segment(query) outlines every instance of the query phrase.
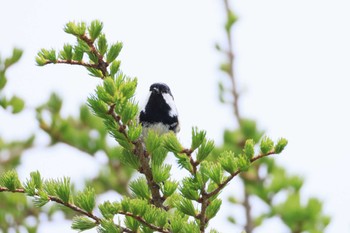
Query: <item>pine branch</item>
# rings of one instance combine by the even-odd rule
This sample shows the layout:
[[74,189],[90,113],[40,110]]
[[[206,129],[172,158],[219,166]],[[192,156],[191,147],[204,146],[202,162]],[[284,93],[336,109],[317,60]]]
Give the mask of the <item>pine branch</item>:
[[157,207],[167,210],[168,208],[163,205],[165,198],[161,196],[160,189],[159,185],[155,182],[153,176],[152,171],[150,165],[150,161],[149,156],[147,152],[144,148],[142,143],[140,139],[134,142],[130,141],[128,136],[125,130],[126,130],[126,126],[122,124],[120,116],[117,115],[114,110],[115,108],[115,104],[114,104],[109,107],[108,114],[112,116],[114,120],[119,126],[119,131],[124,135],[127,140],[135,146],[133,153],[137,156],[140,160],[141,165],[139,169],[139,172],[145,175],[147,182],[148,185],[151,191],[152,198],[151,200],[151,204],[153,204]]
[[[210,192],[206,192],[204,186],[201,190],[201,196],[198,202],[201,203],[201,208],[200,213],[196,216],[195,217],[199,220],[200,232],[204,233],[205,231],[206,226],[209,220],[206,217],[206,211],[210,202],[210,198],[216,195],[227,186],[227,185],[231,180],[242,172],[243,171],[239,169],[231,174],[228,178],[220,184],[218,186],[216,189]],[[265,154],[260,154],[250,159],[251,164],[252,163],[260,159],[270,155],[275,154],[275,150]]]
[[[49,201],[55,202],[59,204],[67,207],[75,212],[79,213],[88,217],[94,220],[97,227],[101,222],[101,219],[92,213],[86,211],[71,203],[67,203],[63,201],[59,198],[55,196],[52,196],[48,195],[47,197]],[[25,189],[21,188],[18,188],[14,190],[11,190],[5,187],[0,187],[0,192],[4,192],[21,193],[26,194]],[[122,232],[132,233],[132,231],[130,229],[123,227],[119,225],[116,225],[118,228],[122,230]],[[37,194],[33,195],[39,197],[39,195]]]
[[[62,64],[79,65],[84,67],[90,69],[90,68],[98,70],[102,73],[96,77],[103,79],[110,75],[107,69],[110,64],[114,59],[108,60],[108,55],[105,62],[104,55],[105,51],[101,52],[96,46],[94,42],[100,35],[103,26],[101,22],[95,21],[90,25],[98,25],[98,29],[96,28],[89,30],[89,35],[87,34],[85,24],[76,25],[75,23],[71,22],[66,25],[65,31],[70,34],[74,35],[78,40],[78,44],[82,49],[79,53],[78,58],[74,58],[73,51],[76,52],[71,45],[65,46],[60,55],[62,59],[57,58],[55,50],[48,50],[42,49],[38,55],[36,59],[38,65],[43,66],[49,64]],[[91,62],[86,62],[82,61],[84,53],[88,54],[90,58]],[[103,47],[107,50],[107,43],[105,39],[104,42]],[[91,56],[97,59],[92,59],[90,56]],[[94,73],[93,76],[97,76]]]
[[[73,210],[74,211],[86,216],[94,220],[96,224],[99,224],[101,220],[96,216],[82,209],[71,203],[67,203],[61,200],[60,198],[53,196],[48,195],[48,198],[49,200],[65,206]],[[25,193],[25,189],[21,188],[20,188],[13,190],[9,190],[8,188],[4,187],[0,187],[0,192],[4,192],[21,193]],[[38,194],[34,195],[39,197],[39,195]]]
[[159,227],[146,221],[142,216],[137,215],[133,215],[135,214],[129,212],[119,211],[118,213],[122,215],[128,216],[133,218],[138,221],[144,225],[145,225],[151,229],[156,231],[159,232],[166,233],[170,233],[172,232],[168,230],[161,227]]
[[208,222],[208,219],[206,217],[206,211],[209,204],[209,197],[206,196],[208,195],[203,186],[201,193],[201,197],[202,195],[201,202],[201,210],[199,215],[197,216],[196,216],[199,220],[200,232],[203,233],[205,232],[205,229]]
[[94,64],[88,63],[82,61],[68,60],[64,60],[58,59],[55,61],[47,61],[42,65],[53,64],[62,64],[77,65],[86,67],[91,68],[99,69],[99,68],[98,64]]
[[[126,132],[126,125],[124,125],[121,121],[121,117],[116,114],[115,110],[116,104],[113,104],[109,106],[108,114],[111,115],[114,120],[119,126],[119,130],[128,140],[128,136]],[[136,143],[132,142],[128,141],[131,143],[135,144]]]
[[[231,32],[230,28],[225,30],[226,34],[227,44],[228,47],[226,53],[228,57],[228,61],[229,65],[227,72],[229,77],[232,84],[232,88],[231,91],[233,98],[233,108],[235,117],[239,125],[241,125],[241,118],[239,104],[239,100],[240,96],[238,91],[237,88],[236,80],[234,72],[234,59],[233,46]],[[224,3],[227,19],[229,22],[229,18],[232,13],[229,5],[228,0],[224,0]],[[230,27],[232,26],[231,24]]]
[[[242,170],[237,170],[237,171],[231,174],[230,175],[226,180],[219,185],[218,186],[215,190],[209,193],[207,193],[207,197],[209,197],[209,198],[219,193],[232,179],[242,172]],[[271,151],[271,152],[264,154],[260,154],[256,156],[251,159],[250,160],[251,164],[252,163],[260,159],[276,153],[275,151]]]
[[152,170],[150,166],[150,160],[149,155],[145,149],[144,148],[142,143],[139,139],[136,143],[136,148],[133,152],[139,157],[141,165],[139,169],[139,172],[145,175],[149,189],[150,189],[152,197],[150,202],[156,206],[156,207],[161,208],[168,211],[168,207],[165,207],[163,204],[165,200],[165,198],[161,196],[160,189],[159,185],[154,181]]
[[107,68],[109,64],[109,63],[104,61],[103,55],[100,54],[97,50],[95,46],[93,41],[88,37],[87,38],[86,34],[85,34],[78,37],[82,40],[87,43],[90,48],[90,50],[94,55],[98,57],[98,63],[96,64],[96,68],[102,71],[104,77],[108,76],[108,73]]
[[250,195],[248,189],[247,191],[247,187],[245,184],[244,189],[244,198],[242,204],[244,206],[246,222],[244,227],[245,231],[250,233],[253,232],[254,226],[253,219],[252,221],[251,209],[250,198],[249,200]]
[[20,188],[13,190],[11,190],[5,187],[0,187],[0,192],[5,192],[20,193],[25,193],[24,190],[25,189]]

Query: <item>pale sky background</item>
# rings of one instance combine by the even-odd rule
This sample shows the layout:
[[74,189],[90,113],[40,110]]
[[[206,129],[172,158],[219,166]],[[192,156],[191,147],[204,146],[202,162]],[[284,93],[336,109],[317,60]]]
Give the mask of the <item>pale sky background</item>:
[[[350,232],[349,208],[350,204],[349,134],[350,128],[349,93],[350,59],[350,2],[346,0],[245,0],[232,1],[239,20],[234,29],[235,65],[239,88],[243,92],[241,106],[243,116],[257,119],[259,127],[265,129],[270,138],[286,137],[290,143],[283,154],[273,157],[291,173],[302,175],[306,180],[302,193],[304,197],[316,196],[324,201],[325,212],[332,216],[332,222],[325,233]],[[1,27],[0,50],[2,57],[9,55],[14,46],[24,49],[24,56],[18,64],[8,71],[9,82],[5,93],[15,93],[24,98],[29,106],[35,106],[47,100],[50,92],[55,91],[61,94],[65,99],[63,111],[65,115],[78,114],[78,104],[83,103],[99,81],[89,76],[83,68],[62,65],[37,67],[34,58],[40,48],[61,48],[65,42],[73,42],[75,38],[62,32],[64,24],[71,20],[77,21],[98,19],[104,22],[104,31],[109,42],[120,40],[125,44],[121,54],[122,69],[127,75],[139,77],[137,100],[143,105],[149,85],[157,81],[165,82],[171,87],[180,114],[182,127],[179,138],[185,145],[189,145],[192,125],[207,130],[208,136],[220,144],[223,129],[235,127],[230,108],[218,103],[217,82],[225,78],[218,70],[221,58],[214,48],[215,42],[224,40],[223,23],[223,2],[219,0],[135,1],[105,1],[77,0],[73,1],[21,0],[1,1],[0,23]],[[71,176],[76,184],[85,178],[93,177],[97,170],[95,165],[104,162],[95,160],[74,149],[59,145],[49,149],[45,148],[48,139],[46,135],[40,134],[36,143],[38,147],[26,153],[19,171],[22,179],[29,176],[30,171],[40,170],[44,177],[53,177]],[[8,139],[23,138],[38,129],[33,111],[29,110],[19,116],[0,115],[0,135]],[[226,218],[232,210],[232,206],[224,207],[210,225],[223,232],[241,232],[227,223]],[[56,216],[54,223],[44,224],[38,232],[71,232],[69,224],[64,224],[60,216]],[[289,232],[276,221],[270,221],[265,227],[259,228],[255,233],[276,232]],[[238,183],[233,181],[231,192],[240,192]],[[78,166],[66,167],[68,161]],[[225,199],[230,192],[224,192],[221,197]]]

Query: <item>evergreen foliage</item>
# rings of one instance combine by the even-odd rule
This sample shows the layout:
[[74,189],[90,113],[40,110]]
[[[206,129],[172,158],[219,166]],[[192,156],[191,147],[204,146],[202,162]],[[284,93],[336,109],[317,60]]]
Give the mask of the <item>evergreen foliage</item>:
[[[41,128],[48,132],[52,135],[52,143],[59,141],[64,141],[92,154],[102,147],[108,153],[104,140],[107,133],[113,137],[120,147],[109,153],[131,169],[137,170],[142,176],[131,182],[129,186],[132,192],[131,197],[125,197],[119,202],[107,202],[100,204],[98,209],[104,217],[98,217],[95,198],[96,193],[92,187],[76,193],[72,188],[68,177],[46,180],[41,177],[39,172],[32,173],[29,179],[23,184],[18,180],[16,172],[12,171],[6,172],[1,175],[1,192],[13,192],[24,193],[34,198],[34,203],[38,206],[42,206],[49,202],[55,202],[68,208],[79,214],[73,219],[72,228],[81,231],[95,227],[101,232],[205,232],[209,222],[219,211],[222,201],[218,198],[219,194],[231,180],[243,171],[247,170],[253,162],[274,153],[276,149],[281,152],[286,144],[276,143],[280,147],[275,147],[271,139],[267,138],[260,144],[261,152],[255,151],[253,147],[252,141],[248,141],[244,150],[234,153],[225,150],[219,155],[220,159],[216,161],[208,160],[215,147],[214,142],[206,138],[205,132],[193,127],[191,148],[186,148],[181,145],[174,133],[159,135],[151,131],[146,138],[141,137],[142,129],[136,120],[139,109],[134,97],[137,85],[137,79],[129,77],[120,70],[120,63],[117,59],[122,47],[122,43],[108,44],[106,37],[102,32],[103,24],[98,21],[94,21],[89,25],[82,23],[69,22],[64,29],[66,33],[72,34],[78,40],[75,45],[65,44],[61,51],[41,49],[36,59],[38,65],[54,64],[61,63],[84,66],[91,75],[102,79],[101,84],[96,87],[95,93],[88,98],[88,105],[95,115],[103,121],[106,131],[89,114],[85,108],[81,108],[81,120],[92,128],[97,128],[100,136],[92,139],[70,127],[76,123],[73,119],[62,119],[59,114],[62,103],[58,96],[52,95],[48,103],[38,108],[37,113]],[[170,151],[177,158],[178,166],[188,170],[188,175],[183,179],[175,181],[169,178],[172,165],[163,163]],[[47,111],[51,114],[52,122],[46,122],[42,116],[43,111]],[[115,216],[125,216],[123,221],[114,221]],[[72,140],[76,138],[83,137],[83,140]]]
[[[33,146],[34,135],[22,141],[7,142],[0,137],[0,196],[2,200],[0,211],[0,231],[6,233],[13,227],[18,233],[22,225],[29,233],[36,233],[39,222],[39,208],[51,202],[56,204],[46,210],[49,216],[56,211],[58,206],[72,222],[71,228],[80,232],[94,228],[100,233],[127,232],[209,232],[216,233],[215,229],[208,229],[208,224],[218,213],[223,201],[219,198],[221,191],[226,188],[233,178],[241,179],[245,195],[241,200],[232,195],[228,201],[244,208],[245,223],[237,223],[235,216],[230,216],[228,220],[235,224],[244,225],[245,232],[250,233],[263,224],[265,220],[277,216],[293,233],[306,232],[322,232],[329,223],[330,218],[322,213],[322,203],[315,197],[303,202],[299,192],[303,184],[302,177],[289,175],[281,166],[267,156],[281,153],[289,142],[283,138],[273,141],[258,129],[255,121],[243,118],[240,113],[239,104],[240,95],[236,87],[233,67],[234,59],[232,48],[232,29],[238,18],[229,6],[228,1],[224,0],[226,12],[225,32],[227,36],[227,45],[216,45],[217,50],[226,56],[220,68],[233,84],[230,88],[219,82],[219,98],[221,102],[231,104],[239,128],[225,130],[223,146],[215,146],[214,142],[206,137],[206,132],[193,126],[191,147],[187,148],[182,145],[175,134],[171,132],[161,136],[151,130],[146,137],[142,137],[142,128],[137,121],[139,107],[134,97],[137,86],[137,79],[126,75],[120,70],[121,62],[118,58],[123,46],[122,42],[110,43],[103,31],[103,23],[95,19],[89,24],[82,22],[68,22],[63,30],[76,38],[76,44],[64,44],[62,50],[41,49],[36,58],[37,66],[44,66],[50,64],[68,64],[84,67],[89,75],[101,79],[100,83],[89,97],[86,105],[81,106],[79,117],[62,117],[61,110],[63,103],[60,97],[53,93],[47,102],[36,108],[36,115],[40,128],[51,137],[51,145],[62,143],[76,148],[93,157],[100,150],[108,156],[108,164],[102,167],[100,174],[81,191],[74,190],[69,177],[54,179],[44,179],[38,171],[32,172],[25,182],[20,181],[14,168],[19,164],[21,152]],[[16,96],[8,97],[0,92],[0,110],[4,109],[8,114],[19,114],[25,106],[24,101]],[[4,88],[7,82],[6,71],[21,58],[22,50],[14,49],[11,57],[0,61],[0,91]],[[116,191],[125,196],[119,201],[96,202],[97,195],[109,190]],[[251,200],[254,197],[269,207],[265,212],[253,215]],[[172,167],[176,165],[187,172],[185,178],[179,179],[171,174]],[[26,224],[26,215],[34,216],[37,222],[33,227]],[[174,156],[177,164],[173,165],[165,162],[167,156]],[[284,201],[276,201],[276,196],[285,195]],[[31,197],[35,206],[27,202],[26,196]],[[110,135],[114,140],[113,144],[107,142]],[[22,213],[17,212],[18,207],[22,209]],[[133,173],[138,175],[131,180]]]

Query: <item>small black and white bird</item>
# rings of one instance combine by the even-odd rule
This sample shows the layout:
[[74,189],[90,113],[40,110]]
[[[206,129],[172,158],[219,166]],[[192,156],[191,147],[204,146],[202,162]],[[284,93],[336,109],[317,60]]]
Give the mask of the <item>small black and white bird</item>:
[[149,92],[150,91],[145,107],[141,111],[139,117],[139,121],[143,127],[143,136],[147,135],[147,132],[150,128],[159,134],[163,134],[172,131],[176,133],[180,131],[180,126],[179,122],[177,109],[175,105],[174,99],[169,87],[163,83],[155,83],[150,86]]

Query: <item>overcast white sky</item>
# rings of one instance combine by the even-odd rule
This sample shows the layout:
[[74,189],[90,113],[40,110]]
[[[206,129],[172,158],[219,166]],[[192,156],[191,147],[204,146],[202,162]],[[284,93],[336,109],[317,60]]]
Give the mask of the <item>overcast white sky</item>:
[[[266,130],[268,135],[275,139],[283,136],[290,140],[284,154],[274,158],[292,173],[304,176],[306,181],[303,193],[305,197],[316,196],[324,200],[326,212],[332,216],[332,222],[326,232],[350,232],[348,213],[350,198],[348,135],[350,130],[349,92],[350,58],[350,2],[346,0],[264,0],[233,1],[239,20],[234,30],[235,63],[239,89],[243,92],[241,106],[243,115],[257,120],[261,128]],[[14,46],[24,49],[24,55],[19,64],[8,72],[9,80],[6,93],[16,93],[27,100],[28,106],[36,106],[47,99],[51,91],[58,91],[65,98],[64,114],[76,114],[78,104],[83,103],[99,81],[88,76],[83,68],[67,66],[48,66],[43,68],[35,66],[34,57],[40,48],[61,48],[65,42],[74,42],[73,38],[62,31],[65,22],[98,19],[104,22],[106,35],[109,41],[123,41],[124,47],[121,55],[123,72],[139,78],[137,98],[142,104],[150,84],[156,81],[168,83],[172,90],[181,116],[182,131],[179,135],[181,141],[188,145],[193,124],[207,131],[209,137],[220,143],[223,129],[235,127],[230,108],[217,103],[217,82],[224,78],[218,70],[220,58],[214,48],[214,42],[224,41],[222,0],[135,1],[117,1],[66,0],[58,1],[36,0],[29,1],[19,0],[7,1],[1,0],[0,24],[2,32],[0,38],[0,53],[3,57],[9,54]],[[85,156],[76,150],[59,145],[49,151],[44,146],[48,139],[44,134],[38,137],[38,148],[27,153],[20,171],[23,178],[31,171],[38,169],[47,177],[73,176],[74,182],[93,175],[97,162],[91,159],[79,168],[63,167],[63,160],[86,161]],[[25,115],[14,117],[1,114],[0,135],[9,138],[24,137],[37,129],[33,112],[27,110]],[[230,210],[225,208],[211,225],[223,232],[239,232],[239,229],[232,229],[225,219]],[[266,227],[259,229],[257,233],[269,232],[278,225],[273,222]],[[69,225],[53,225],[57,232],[69,232]],[[45,225],[39,232],[53,232],[51,225]],[[288,232],[282,226],[276,232]]]

